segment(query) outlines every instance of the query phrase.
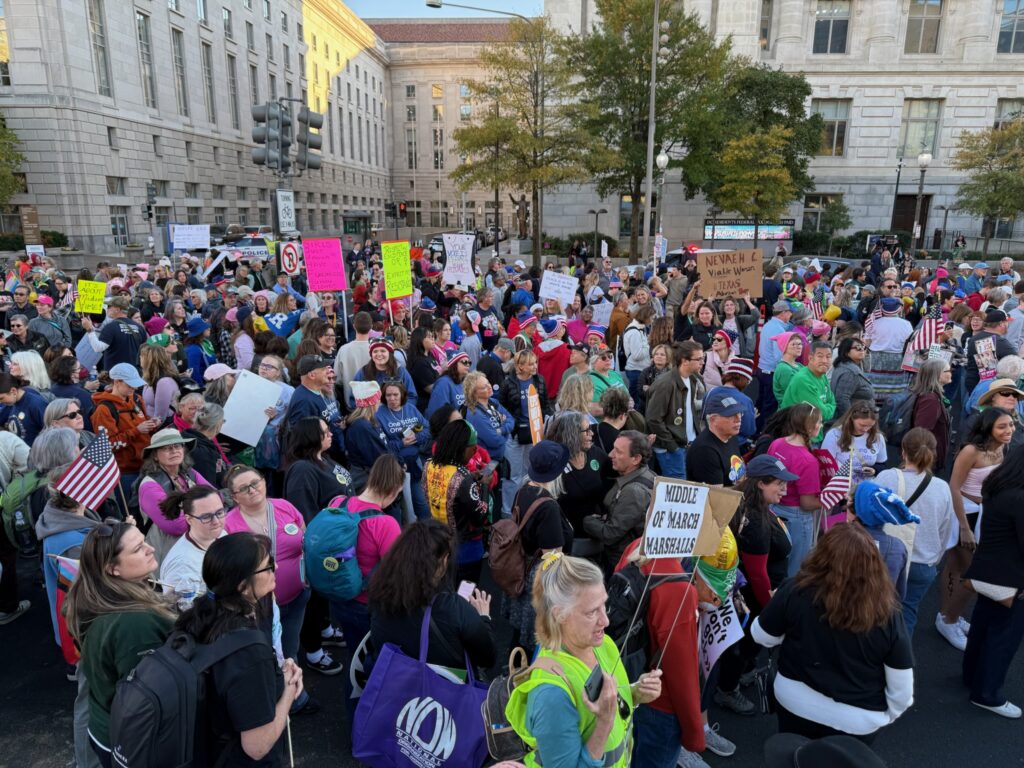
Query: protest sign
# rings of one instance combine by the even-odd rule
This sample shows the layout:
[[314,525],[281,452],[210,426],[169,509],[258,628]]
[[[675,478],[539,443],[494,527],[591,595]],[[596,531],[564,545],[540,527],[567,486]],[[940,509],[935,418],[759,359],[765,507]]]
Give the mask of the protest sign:
[[744,631],[731,599],[717,608],[714,612],[702,611],[700,615],[699,628],[699,654],[702,676],[706,680],[715,664],[725,650],[742,639]]
[[266,408],[276,405],[281,393],[280,385],[242,369],[224,406],[224,424],[220,432],[247,445],[256,446],[269,420],[264,412]]
[[477,283],[473,265],[473,246],[475,242],[475,236],[471,234],[442,234],[446,259],[443,275],[443,282],[448,285],[458,285],[472,287]]
[[413,291],[410,257],[410,246],[408,241],[389,241],[381,244],[381,249],[385,283],[386,299],[400,298],[412,295]]
[[763,268],[761,249],[748,249],[746,250],[698,252],[697,257],[701,284],[700,293],[705,298],[723,298],[727,296],[737,296],[743,291],[748,291],[751,298],[761,297]]
[[95,367],[100,361],[102,357],[102,353],[94,350],[91,345],[87,336],[84,336],[75,347],[75,356],[81,366],[91,373],[95,373]]
[[641,553],[648,558],[680,558],[715,554],[719,545],[723,530],[732,518],[742,498],[742,494],[732,490],[658,476],[651,497],[651,501],[641,545]]
[[25,253],[30,257],[30,262],[33,264],[37,264],[41,263],[41,259],[45,256],[45,246],[41,245],[25,244]]
[[611,314],[614,307],[613,303],[609,301],[603,301],[599,303],[591,305],[593,310],[592,323],[596,325],[609,326]]
[[107,283],[80,279],[76,284],[77,294],[74,311],[87,314],[102,314],[104,310],[104,299]]
[[554,299],[564,308],[572,305],[579,285],[579,279],[573,276],[561,274],[552,270],[544,270],[539,295],[541,299]]
[[600,250],[601,258],[603,259],[608,257],[608,242],[602,239],[600,245]]
[[175,224],[172,228],[172,241],[174,250],[186,251],[195,249],[208,250],[210,246],[210,228],[208,224],[191,225]]
[[344,290],[348,288],[344,267],[340,240],[333,238],[325,239],[307,239],[303,241],[302,248],[310,291],[335,291]]

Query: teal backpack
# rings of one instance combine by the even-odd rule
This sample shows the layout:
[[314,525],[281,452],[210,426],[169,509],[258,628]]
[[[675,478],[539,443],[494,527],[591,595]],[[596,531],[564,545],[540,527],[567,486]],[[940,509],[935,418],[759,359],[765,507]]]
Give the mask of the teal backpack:
[[378,510],[368,510],[358,513],[349,513],[347,508],[349,499],[345,498],[339,507],[329,507],[320,511],[307,527],[304,539],[305,574],[312,588],[325,597],[345,601],[353,599],[366,589],[369,580],[361,574],[356,558],[356,550],[360,521],[383,514]]

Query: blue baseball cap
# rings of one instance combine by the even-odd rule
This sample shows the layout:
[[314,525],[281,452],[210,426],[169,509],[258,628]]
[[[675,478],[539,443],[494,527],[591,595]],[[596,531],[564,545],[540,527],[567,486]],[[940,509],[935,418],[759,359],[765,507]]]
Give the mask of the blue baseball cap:
[[769,477],[790,482],[798,479],[798,475],[788,471],[780,459],[772,455],[762,454],[750,460],[746,465],[746,476],[753,478],[764,478]]
[[706,399],[704,404],[705,416],[717,415],[727,417],[731,417],[743,413],[745,409],[743,405],[730,388],[721,388],[713,391]]
[[109,371],[109,376],[111,380],[122,381],[134,388],[144,387],[146,383],[142,378],[138,370],[132,365],[128,363],[120,363],[111,367]]

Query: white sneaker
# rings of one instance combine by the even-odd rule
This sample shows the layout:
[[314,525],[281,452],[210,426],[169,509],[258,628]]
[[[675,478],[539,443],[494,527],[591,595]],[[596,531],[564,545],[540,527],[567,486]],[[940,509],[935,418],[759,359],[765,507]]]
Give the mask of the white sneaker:
[[704,730],[706,745],[707,749],[717,755],[723,757],[731,757],[736,751],[736,745],[718,733],[719,727],[719,723],[712,725],[705,725]]
[[971,703],[979,707],[990,711],[1003,717],[1010,719],[1018,719],[1022,717],[1022,709],[1018,706],[1008,701],[998,706],[989,706],[977,703],[972,701]]
[[939,634],[951,645],[958,650],[965,651],[967,643],[967,638],[960,626],[956,623],[950,624],[946,623],[942,614],[936,614],[935,627]]
[[677,761],[678,768],[711,768],[698,753],[688,751],[684,748],[680,748],[680,752]]

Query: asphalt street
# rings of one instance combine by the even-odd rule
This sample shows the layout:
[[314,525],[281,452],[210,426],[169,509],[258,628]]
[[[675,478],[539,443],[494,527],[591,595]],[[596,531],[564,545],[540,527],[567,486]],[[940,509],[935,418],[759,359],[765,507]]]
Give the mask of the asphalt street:
[[[940,768],[959,766],[1024,766],[1024,735],[1021,721],[1008,721],[970,705],[960,679],[960,653],[945,643],[935,632],[929,617],[934,617],[938,599],[934,587],[923,604],[922,619],[915,637],[915,703],[911,710],[878,737],[874,747],[891,768],[917,766]],[[53,641],[44,589],[22,560],[21,576],[23,596],[32,600],[32,609],[18,621],[0,628],[0,768],[60,768],[73,765],[71,712],[76,685],[65,680],[63,661]],[[341,696],[341,676],[325,677],[309,671],[304,677],[311,693],[323,706],[318,714],[294,719],[292,726],[296,766],[348,768],[361,765],[350,756],[347,718]],[[715,768],[761,766],[761,745],[775,730],[774,718],[762,716],[742,717],[712,710],[711,719],[720,723],[720,732],[738,745],[736,755],[727,759],[707,754],[707,762]],[[1006,692],[1011,701],[1024,704],[1024,665],[1019,654],[1010,671]]]

